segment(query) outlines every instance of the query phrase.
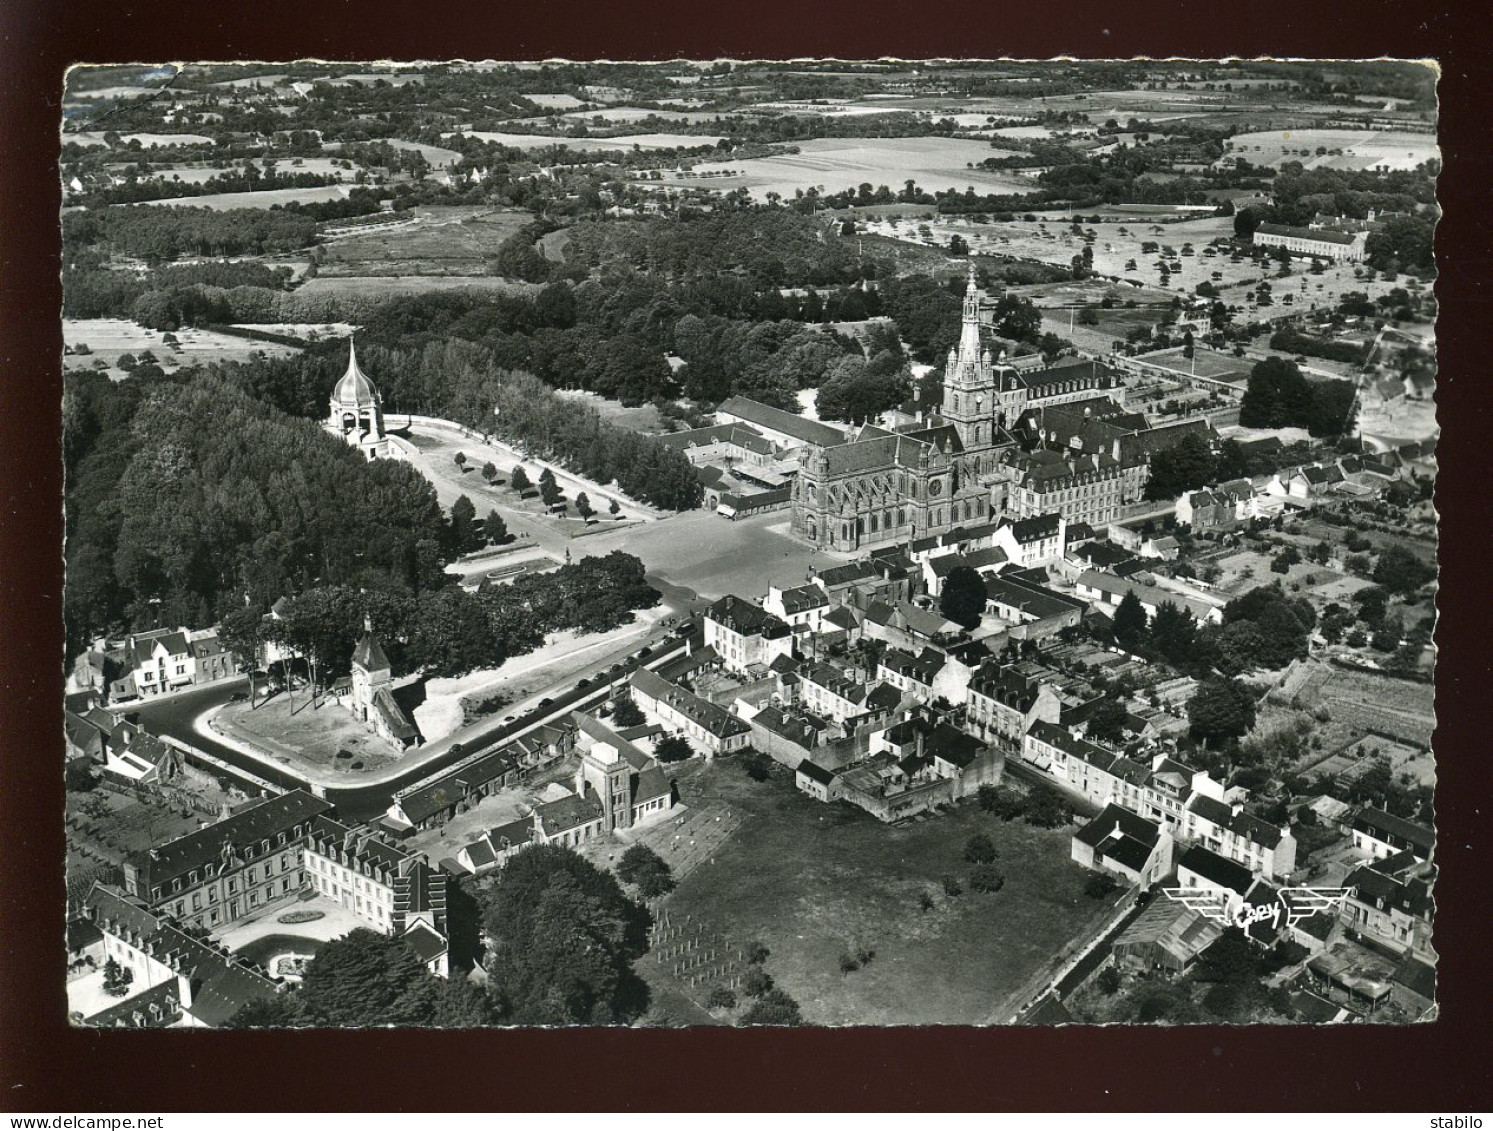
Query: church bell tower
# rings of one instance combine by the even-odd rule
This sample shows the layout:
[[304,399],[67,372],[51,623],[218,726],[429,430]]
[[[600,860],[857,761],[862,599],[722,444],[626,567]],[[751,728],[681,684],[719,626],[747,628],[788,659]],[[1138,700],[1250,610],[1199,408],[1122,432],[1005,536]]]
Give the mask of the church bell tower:
[[963,301],[961,333],[958,345],[950,351],[945,371],[942,416],[956,427],[966,452],[983,450],[993,444],[993,418],[996,398],[993,366],[988,350],[982,350],[980,330],[981,295],[976,285],[974,266],[971,262],[966,292]]

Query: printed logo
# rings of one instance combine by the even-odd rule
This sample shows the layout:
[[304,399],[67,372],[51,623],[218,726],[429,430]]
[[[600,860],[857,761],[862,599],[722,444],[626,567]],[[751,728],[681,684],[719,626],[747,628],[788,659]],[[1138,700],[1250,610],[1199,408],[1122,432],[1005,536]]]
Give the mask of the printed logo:
[[1289,887],[1280,888],[1274,900],[1251,904],[1235,892],[1213,888],[1173,888],[1161,889],[1166,896],[1211,920],[1224,926],[1247,928],[1253,924],[1268,923],[1278,930],[1283,924],[1288,927],[1317,914],[1333,911],[1343,903],[1352,890],[1347,888]]

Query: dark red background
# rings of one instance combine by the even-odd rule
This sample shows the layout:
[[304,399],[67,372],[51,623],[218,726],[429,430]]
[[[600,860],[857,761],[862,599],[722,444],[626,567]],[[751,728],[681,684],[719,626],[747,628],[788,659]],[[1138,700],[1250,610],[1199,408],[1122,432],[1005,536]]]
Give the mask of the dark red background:
[[[1488,966],[1489,648],[1487,458],[1490,448],[1490,151],[1487,17],[1434,11],[1429,4],[1359,0],[1336,4],[1191,2],[855,4],[742,0],[729,4],[480,4],[136,2],[7,0],[0,8],[0,171],[5,218],[0,233],[0,925],[0,1109],[13,1111],[418,1110],[1471,1110],[1488,1108]],[[1442,1020],[1417,1028],[1276,1029],[605,1031],[261,1034],[101,1033],[66,1028],[62,962],[60,427],[57,137],[62,69],[70,62],[329,59],[784,57],[825,56],[1249,56],[1438,58],[1442,64],[1443,223],[1439,233],[1441,471],[1437,498],[1444,524],[1437,733],[1441,878],[1438,911]]]

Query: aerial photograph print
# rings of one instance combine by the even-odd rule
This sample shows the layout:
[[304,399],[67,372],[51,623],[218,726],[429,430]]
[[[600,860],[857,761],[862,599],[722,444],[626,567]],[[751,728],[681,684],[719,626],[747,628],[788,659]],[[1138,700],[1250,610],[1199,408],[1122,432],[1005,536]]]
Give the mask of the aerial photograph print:
[[1434,713],[1438,575],[1436,265],[1439,70],[1426,60],[1042,60],[313,61],[76,65],[60,91],[65,589],[66,1010],[71,1026],[101,1028],[1413,1025],[1438,1018]]

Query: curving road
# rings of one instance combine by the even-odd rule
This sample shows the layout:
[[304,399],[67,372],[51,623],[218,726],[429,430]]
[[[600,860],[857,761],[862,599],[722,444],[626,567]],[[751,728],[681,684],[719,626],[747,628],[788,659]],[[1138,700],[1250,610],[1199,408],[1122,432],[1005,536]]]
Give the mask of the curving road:
[[[373,783],[326,787],[323,793],[346,819],[366,821],[384,813],[397,791],[438,774],[441,770],[477,752],[494,747],[533,728],[600,700],[609,690],[610,681],[594,680],[588,686],[557,693],[548,704],[506,722],[496,719],[480,722],[441,741],[440,752],[403,771]],[[243,681],[235,680],[225,686],[214,686],[156,701],[128,705],[149,731],[197,747],[231,765],[244,769],[288,789],[307,786],[307,781],[276,762],[272,757],[256,758],[197,729],[196,722],[205,713],[222,704],[245,687]],[[675,656],[685,646],[685,638],[673,636],[661,642],[650,640],[651,650],[646,660],[627,659],[611,679],[622,679],[639,665],[655,666]],[[691,637],[696,648],[704,643],[697,625]]]

